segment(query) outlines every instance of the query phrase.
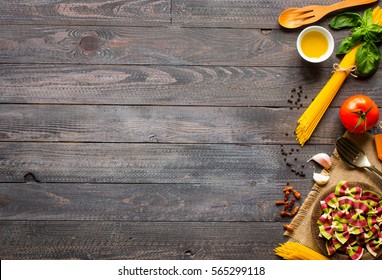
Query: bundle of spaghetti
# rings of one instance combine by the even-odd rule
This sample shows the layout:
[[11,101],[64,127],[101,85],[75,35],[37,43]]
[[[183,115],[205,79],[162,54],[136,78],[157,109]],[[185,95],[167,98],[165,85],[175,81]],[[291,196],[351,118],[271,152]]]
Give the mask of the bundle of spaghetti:
[[328,258],[321,254],[299,243],[295,242],[288,241],[288,242],[282,244],[281,243],[279,247],[275,248],[275,254],[287,260],[328,260]]
[[[302,146],[308,141],[316,127],[339,90],[346,79],[351,73],[355,66],[355,61],[356,53],[360,45],[358,45],[345,55],[342,61],[337,66],[332,76],[298,120],[298,125],[295,132],[297,141]],[[372,11],[373,21],[374,24],[382,25],[382,9],[378,6]]]

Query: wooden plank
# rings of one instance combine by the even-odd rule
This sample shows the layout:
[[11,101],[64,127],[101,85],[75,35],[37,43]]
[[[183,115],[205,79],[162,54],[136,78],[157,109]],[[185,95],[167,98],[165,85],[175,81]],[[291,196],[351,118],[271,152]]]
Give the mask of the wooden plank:
[[[280,145],[235,145],[205,144],[201,145],[147,144],[99,143],[31,143],[1,142],[0,147],[0,182],[23,182],[25,174],[32,173],[38,181],[44,182],[125,183],[182,183],[195,184],[202,183],[226,185],[253,185],[259,182],[273,182],[281,179],[296,178],[287,163],[294,165],[304,173],[305,168],[300,168],[311,156],[317,153],[317,148],[313,146],[306,146],[301,150],[297,145],[281,147]],[[324,146],[320,146],[320,152],[331,153],[333,149],[332,145]],[[291,153],[285,157],[282,153]]]
[[[297,125],[297,121],[303,110],[285,108],[243,107],[180,107],[158,106],[105,106],[41,105],[9,105],[1,104],[0,109],[0,141],[79,142],[140,142],[171,143],[227,143],[260,144],[296,143],[293,133]],[[325,125],[320,125],[315,134],[320,138],[315,139],[315,143],[333,143],[336,138],[344,132],[339,122],[337,109],[329,109],[322,121]],[[278,125],[269,125],[276,122]]]
[[283,235],[282,223],[216,223],[170,222],[147,223],[141,222],[111,222],[69,221],[65,222],[45,221],[0,221],[0,237],[1,241],[0,259],[7,259],[185,259],[260,259],[264,260],[278,259],[273,252],[274,248],[287,239]]
[[[244,28],[280,28],[278,21],[279,14],[286,9],[292,7],[301,7],[309,5],[317,5],[318,2],[314,0],[298,1],[300,0],[290,1],[268,0],[250,0],[252,1],[240,0],[225,1],[219,0],[174,0],[173,7],[173,23],[181,26],[196,27],[221,27]],[[326,0],[319,2],[319,5],[329,5],[338,2],[337,0]],[[362,11],[367,8],[376,6],[376,4],[363,6],[360,8],[352,8],[351,11]],[[326,26],[328,22],[333,16],[329,16],[320,21],[319,25]]]
[[[297,101],[298,93],[301,93],[303,107],[307,107],[309,103],[318,93],[329,79],[331,75],[331,69],[301,67],[297,68],[275,67],[240,67],[164,66],[148,66],[66,65],[29,65],[5,64],[0,67],[0,103],[88,104],[162,105],[238,106],[258,106],[289,107],[288,99]],[[382,83],[382,72],[378,71],[366,81],[349,77],[343,85],[333,102],[333,106],[338,106],[348,97],[358,92],[366,94],[375,100],[378,104],[382,104],[382,97],[379,93]]]
[[[315,0],[282,2],[275,0],[253,0],[249,1],[241,0],[228,1],[216,0],[146,0],[142,1],[136,0],[88,0],[84,1],[72,0],[42,0],[36,1],[16,0],[14,1],[1,1],[0,6],[0,24],[31,24],[58,25],[96,25],[119,26],[163,26],[171,24],[180,26],[195,27],[219,27],[242,28],[279,28],[278,19],[279,14],[287,8],[318,4]],[[320,1],[321,5],[335,4],[335,0]],[[327,25],[327,20],[323,19],[320,24]],[[362,6],[363,10],[376,5]],[[352,11],[357,11],[362,9],[352,8]]]
[[[292,219],[281,217],[279,213],[283,210],[283,206],[276,206],[275,202],[284,198],[283,190],[287,182],[281,178],[272,182],[257,182],[256,185],[237,186],[230,184],[212,185],[204,183],[198,184],[85,184],[74,183],[68,184],[37,183],[29,176],[26,183],[0,183],[0,220],[111,220],[150,221],[221,221],[272,222],[276,221],[289,223]],[[288,184],[294,184],[294,188],[302,194],[302,199],[294,204],[301,205],[313,185],[312,178],[303,178],[299,180],[288,180]],[[312,175],[314,164],[306,166],[306,172]]]
[[[292,91],[302,87],[303,94],[312,99],[330,76],[330,70],[302,68],[290,69],[283,67],[230,67],[154,66],[60,65],[31,65],[3,64],[0,69],[0,102],[5,103],[31,103],[106,104],[191,105],[250,106],[287,106],[287,97],[291,95]],[[375,90],[380,87],[380,75],[378,71],[374,76],[369,79],[367,85]],[[350,88],[358,88],[365,83],[350,82]]]
[[96,25],[141,26],[161,26],[170,24],[171,18],[170,9],[171,11],[171,0],[110,0],[106,1],[102,0],[88,0],[84,1],[72,0],[40,0],[36,1],[24,0],[16,0],[12,1],[0,1],[0,24],[38,24],[55,25],[59,24],[70,25]]
[[[0,29],[0,63],[43,63],[94,64],[113,64],[186,65],[241,66],[300,67],[302,63],[296,49],[296,39],[297,33],[278,30],[263,31],[259,29],[245,29],[179,28],[175,27],[163,28],[126,27],[88,26],[32,26],[8,25],[7,28]],[[336,44],[348,35],[348,31],[339,31],[334,34]],[[319,66],[332,67],[333,63],[338,62],[334,55]]]

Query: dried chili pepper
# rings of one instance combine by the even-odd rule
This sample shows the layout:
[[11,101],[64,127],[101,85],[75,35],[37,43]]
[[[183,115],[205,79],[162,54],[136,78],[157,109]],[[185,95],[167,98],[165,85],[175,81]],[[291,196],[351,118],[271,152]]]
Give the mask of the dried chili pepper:
[[284,227],[283,228],[288,231],[291,232],[295,231],[294,230],[294,227],[290,225],[286,224],[282,226]]
[[[299,206],[295,206],[296,200],[300,199],[301,198],[301,194],[290,185],[287,182],[287,188],[286,186],[283,190],[284,194],[284,198],[285,199],[276,201],[275,205],[284,205],[283,211],[279,212],[282,217],[292,217],[296,215],[299,209]],[[293,196],[291,200],[290,201],[290,196],[293,192]]]
[[280,214],[281,216],[286,217],[291,217],[292,215],[292,214],[286,211],[281,211]]
[[293,190],[293,186],[288,186],[284,188],[283,191],[283,192],[287,192],[288,191],[289,192]]
[[282,200],[278,200],[278,202],[277,200],[275,204],[278,205],[285,205],[289,202],[286,202]]
[[301,193],[296,190],[292,190],[293,194],[296,199],[300,199],[301,197]]
[[294,199],[293,197],[292,200],[288,203],[285,205],[284,210],[292,210],[292,208],[293,208],[296,201],[295,197]]
[[300,206],[296,206],[291,213],[292,216],[294,216],[298,213],[299,207]]

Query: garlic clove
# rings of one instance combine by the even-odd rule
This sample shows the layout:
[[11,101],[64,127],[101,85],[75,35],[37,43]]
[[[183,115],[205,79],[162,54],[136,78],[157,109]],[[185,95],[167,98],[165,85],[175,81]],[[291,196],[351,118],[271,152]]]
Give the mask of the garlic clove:
[[315,155],[306,162],[308,162],[312,160],[316,162],[326,169],[328,169],[330,168],[332,163],[331,162],[330,156],[325,153],[319,153]]
[[328,183],[330,177],[327,175],[322,174],[314,172],[316,173],[313,174],[313,178],[316,184],[317,183],[319,185],[323,185],[327,184],[327,181]]

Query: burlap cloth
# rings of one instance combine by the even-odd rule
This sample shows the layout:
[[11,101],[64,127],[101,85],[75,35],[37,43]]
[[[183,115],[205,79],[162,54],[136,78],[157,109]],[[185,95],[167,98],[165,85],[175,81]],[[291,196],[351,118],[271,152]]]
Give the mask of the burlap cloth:
[[[320,186],[315,184],[302,205],[298,213],[291,222],[291,224],[294,228],[293,232],[286,231],[285,235],[290,237],[290,241],[298,242],[320,253],[322,253],[315,241],[313,235],[311,228],[311,219],[314,207],[320,201],[320,192],[326,188],[335,186],[339,181],[346,180],[349,182],[363,182],[378,188],[382,191],[382,186],[380,186],[370,174],[362,169],[351,169],[340,159],[335,148],[331,157],[332,165],[329,170],[324,170],[320,173],[330,175],[329,182],[324,186]],[[382,169],[382,162],[378,159],[374,141],[374,136],[370,133],[359,135],[352,134],[347,132],[344,136],[356,141],[364,150],[370,162],[380,170]]]

